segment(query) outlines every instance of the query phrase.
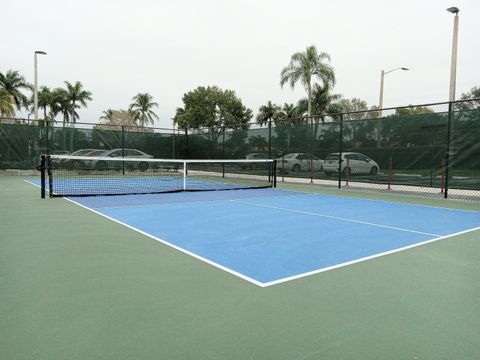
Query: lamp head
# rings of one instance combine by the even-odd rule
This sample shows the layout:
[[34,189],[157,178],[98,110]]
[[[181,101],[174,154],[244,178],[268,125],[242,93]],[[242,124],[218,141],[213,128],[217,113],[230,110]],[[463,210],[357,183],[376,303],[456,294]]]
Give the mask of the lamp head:
[[402,66],[401,70],[406,71],[411,70],[409,68],[403,67]]
[[459,13],[459,9],[456,7],[451,7],[446,9],[447,11],[452,13],[456,15]]
[[35,54],[46,55],[48,54],[44,51],[35,51]]

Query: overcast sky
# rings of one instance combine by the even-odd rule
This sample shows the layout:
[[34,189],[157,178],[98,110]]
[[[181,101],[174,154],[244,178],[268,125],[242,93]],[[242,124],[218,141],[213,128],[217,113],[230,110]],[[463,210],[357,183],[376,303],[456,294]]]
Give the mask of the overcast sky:
[[446,101],[448,94],[453,16],[444,9],[454,5],[460,8],[457,84],[457,97],[480,84],[480,1],[408,0],[361,1],[357,0],[320,1],[316,0],[236,0],[232,1],[202,0],[71,1],[67,0],[4,0],[1,5],[4,34],[0,43],[0,70],[17,69],[33,84],[33,50],[45,50],[49,55],[39,58],[39,84],[54,87],[62,86],[64,80],[82,82],[85,88],[94,94],[88,108],[79,111],[82,122],[96,122],[104,109],[126,109],[137,92],[150,92],[159,104],[157,126],[171,127],[171,121],[184,93],[201,85],[215,85],[234,90],[246,106],[257,112],[260,106],[270,100],[279,104],[296,102],[306,94],[300,84],[293,92],[287,85],[283,90],[279,85],[279,73],[288,63],[292,54],[312,45],[329,54],[338,79],[334,92],[347,98],[358,97],[373,105],[378,103],[380,72],[402,66],[409,67],[411,71],[398,71],[385,76],[384,107]]

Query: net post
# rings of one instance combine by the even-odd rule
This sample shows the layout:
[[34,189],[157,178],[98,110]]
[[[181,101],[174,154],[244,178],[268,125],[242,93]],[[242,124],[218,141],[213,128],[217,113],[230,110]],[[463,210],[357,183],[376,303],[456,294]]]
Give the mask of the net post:
[[40,162],[38,169],[40,171],[41,175],[41,198],[44,199],[45,197],[46,182],[45,171],[45,166],[46,162],[45,155],[41,155]]
[[54,192],[53,185],[52,167],[52,163],[50,155],[47,155],[46,158],[46,165],[45,163],[46,171],[47,176],[48,174],[49,193],[49,197],[53,197]]
[[187,162],[185,161],[183,161],[183,191],[187,190],[186,189],[186,184],[187,168]]

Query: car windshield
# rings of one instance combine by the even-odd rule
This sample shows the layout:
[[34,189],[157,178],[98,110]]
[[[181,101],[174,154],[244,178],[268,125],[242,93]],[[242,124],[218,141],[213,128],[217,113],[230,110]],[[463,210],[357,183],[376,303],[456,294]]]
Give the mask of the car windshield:
[[339,155],[337,154],[330,154],[324,159],[327,160],[337,160],[339,159]]
[[93,151],[89,153],[88,152],[88,156],[98,156],[104,153],[106,151],[104,150],[96,150],[94,151]]
[[297,154],[288,154],[283,157],[287,158],[293,158],[297,156]]

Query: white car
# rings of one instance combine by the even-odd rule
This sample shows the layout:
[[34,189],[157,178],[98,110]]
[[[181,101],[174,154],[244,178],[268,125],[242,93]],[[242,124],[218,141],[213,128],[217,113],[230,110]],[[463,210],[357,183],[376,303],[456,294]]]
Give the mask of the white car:
[[290,171],[294,172],[305,171],[322,171],[323,169],[324,160],[320,159],[314,155],[309,153],[292,153],[284,155],[283,157],[277,159],[277,171],[282,171],[282,169],[286,172]]
[[[142,161],[140,159],[145,158],[153,158],[153,156],[136,149],[112,149],[96,155],[100,157],[122,158],[129,159],[139,159],[138,162],[133,162],[129,161],[124,163],[128,168],[132,170],[135,168],[137,168],[142,171],[146,171],[149,167],[148,162]],[[123,166],[122,162],[109,162],[102,160],[95,160],[92,165],[97,169],[102,170],[110,168],[117,168]]]
[[[341,172],[344,173],[346,172],[347,162],[350,169],[349,173],[353,175],[358,174],[366,174],[375,175],[379,172],[380,168],[378,164],[374,161],[366,156],[362,154],[353,152],[346,152],[342,153],[341,166]],[[338,173],[338,169],[339,153],[331,153],[326,157],[323,165],[323,169],[325,174],[329,174]]]

